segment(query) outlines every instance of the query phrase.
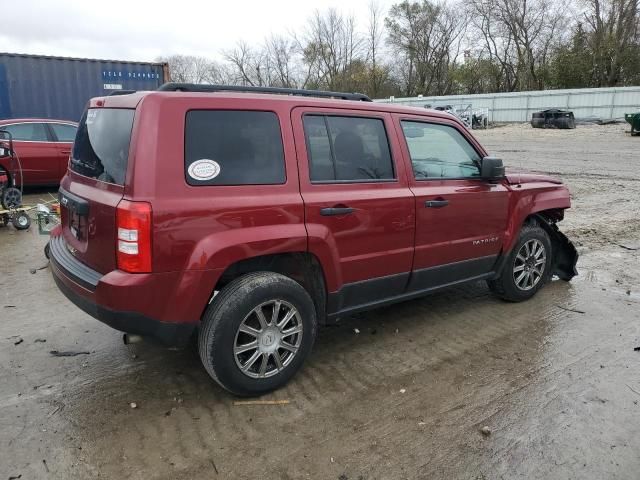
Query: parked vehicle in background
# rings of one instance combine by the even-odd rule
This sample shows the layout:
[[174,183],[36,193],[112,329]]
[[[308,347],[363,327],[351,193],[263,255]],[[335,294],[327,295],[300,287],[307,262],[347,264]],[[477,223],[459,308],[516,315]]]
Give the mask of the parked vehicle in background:
[[284,385],[301,366],[313,346],[318,326],[349,314],[417,297],[463,282],[486,280],[491,290],[509,302],[530,299],[554,274],[567,281],[575,275],[577,251],[556,225],[570,206],[569,190],[559,180],[543,175],[505,173],[501,160],[490,157],[460,120],[448,113],[372,102],[363,95],[286,89],[168,84],[155,91],[92,99],[80,123],[68,171],[59,190],[63,224],[52,231],[48,248],[53,276],[61,291],[80,308],[116,329],[173,344],[184,343],[196,332],[201,359],[209,375],[232,393],[255,396]]
[[0,130],[9,132],[13,139],[13,146],[21,167],[22,174],[13,171],[9,164],[10,156],[0,157],[0,178],[10,180],[14,174],[16,186],[49,185],[58,185],[66,172],[70,154],[77,129],[77,123],[63,120],[39,119],[14,119],[10,120],[0,120]]
[[434,106],[430,105],[426,105],[425,108],[433,108],[439,111],[444,111],[453,115],[459,118],[467,128],[473,129],[488,128],[489,108],[473,108],[473,104],[464,104],[448,105],[438,105]]

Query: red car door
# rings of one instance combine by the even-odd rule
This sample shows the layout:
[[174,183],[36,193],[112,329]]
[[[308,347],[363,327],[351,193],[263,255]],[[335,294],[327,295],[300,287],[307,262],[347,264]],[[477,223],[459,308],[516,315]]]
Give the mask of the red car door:
[[25,122],[2,126],[2,129],[10,132],[13,138],[14,149],[17,154],[22,170],[22,176],[18,171],[15,175],[17,186],[22,182],[26,185],[51,184],[59,183],[59,152],[56,144],[52,142],[45,124],[41,122]]
[[58,184],[62,178],[66,173],[68,166],[69,158],[77,130],[77,126],[70,123],[52,122],[48,124],[55,143],[58,154]]
[[424,290],[475,278],[481,278],[491,272],[501,251],[508,218],[508,191],[502,184],[489,182],[479,178],[479,162],[484,154],[481,148],[465,130],[452,121],[441,119],[428,120],[423,117],[394,115],[399,133],[403,140],[401,148],[409,170],[410,187],[415,195],[416,221],[416,243],[413,275],[409,290]]
[[331,265],[331,271],[325,273],[329,295],[328,313],[345,312],[375,301],[403,293],[410,275],[414,246],[414,199],[407,183],[405,167],[393,136],[394,131],[391,115],[353,110],[334,110],[318,108],[296,108],[292,115],[299,166],[300,186],[305,208],[305,222],[309,237],[309,250],[321,260],[323,265]]

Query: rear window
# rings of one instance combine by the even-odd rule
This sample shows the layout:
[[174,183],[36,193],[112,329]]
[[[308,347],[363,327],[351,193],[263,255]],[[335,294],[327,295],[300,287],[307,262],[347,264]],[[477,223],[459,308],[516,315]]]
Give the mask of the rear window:
[[129,149],[134,113],[133,109],[88,109],[81,119],[75,139],[70,166],[71,170],[85,176],[109,183],[124,185],[128,161]]
[[282,138],[278,117],[274,112],[215,110],[192,110],[187,113],[185,132],[185,177],[189,185],[264,185],[285,183],[286,178]]
[[50,123],[49,125],[52,129],[55,135],[57,141],[62,142],[73,142],[75,138],[77,132],[77,128],[73,125],[56,123]]

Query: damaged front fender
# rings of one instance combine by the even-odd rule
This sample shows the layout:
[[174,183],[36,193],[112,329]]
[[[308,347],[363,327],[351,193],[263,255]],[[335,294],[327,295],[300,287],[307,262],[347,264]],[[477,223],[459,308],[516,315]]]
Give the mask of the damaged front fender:
[[554,221],[542,215],[536,215],[535,217],[551,237],[553,253],[552,274],[557,276],[564,281],[569,281],[578,274],[576,267],[579,255],[574,245],[558,227]]

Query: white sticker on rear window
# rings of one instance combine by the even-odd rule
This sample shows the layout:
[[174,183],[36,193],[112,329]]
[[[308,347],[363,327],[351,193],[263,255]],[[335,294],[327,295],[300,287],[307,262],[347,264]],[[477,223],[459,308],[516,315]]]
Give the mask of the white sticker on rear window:
[[86,124],[93,124],[95,120],[97,117],[97,113],[98,113],[96,109],[90,109],[87,111]]
[[189,176],[195,180],[201,181],[205,181],[210,180],[218,176],[221,170],[220,166],[216,161],[208,159],[199,159],[192,163],[188,168],[188,172]]

